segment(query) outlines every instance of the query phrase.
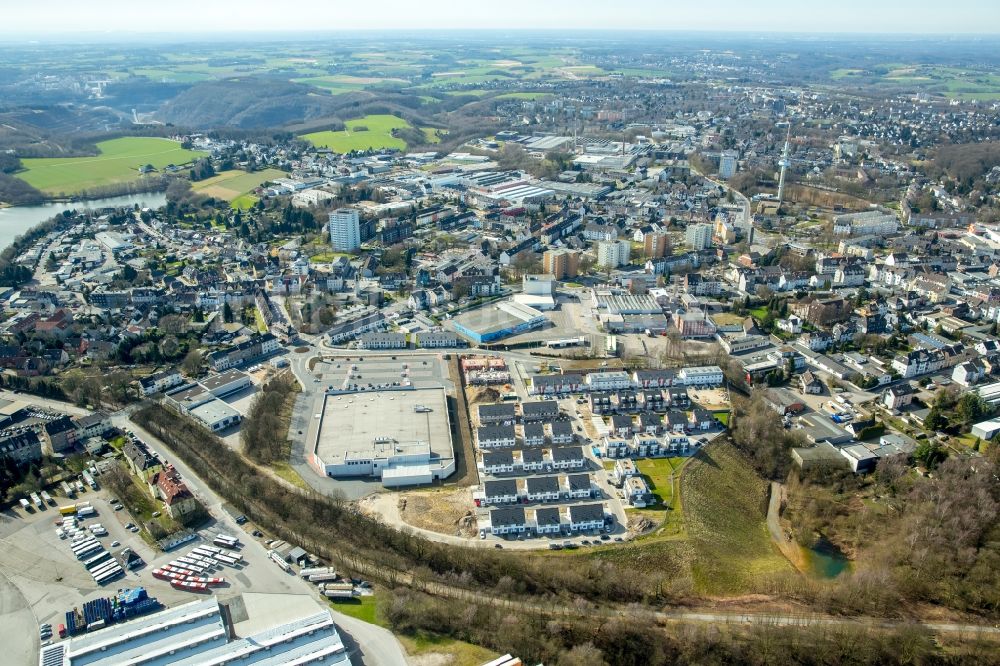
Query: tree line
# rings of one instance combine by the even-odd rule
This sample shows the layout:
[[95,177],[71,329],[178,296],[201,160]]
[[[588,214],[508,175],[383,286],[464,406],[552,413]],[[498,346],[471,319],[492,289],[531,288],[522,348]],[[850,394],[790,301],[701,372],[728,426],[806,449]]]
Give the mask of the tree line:
[[273,378],[266,383],[254,399],[247,416],[241,424],[241,439],[245,454],[256,463],[269,464],[286,459],[291,454],[287,435],[287,421],[281,417],[291,410],[299,387],[292,374],[287,372]]

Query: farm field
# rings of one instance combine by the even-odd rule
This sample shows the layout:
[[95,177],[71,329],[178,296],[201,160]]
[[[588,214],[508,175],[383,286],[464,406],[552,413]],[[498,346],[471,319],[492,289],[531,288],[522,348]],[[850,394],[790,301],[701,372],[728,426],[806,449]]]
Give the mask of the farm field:
[[250,173],[240,170],[231,170],[220,173],[212,177],[192,184],[192,189],[202,194],[230,201],[234,207],[248,208],[256,202],[256,198],[250,192],[265,182],[284,177],[288,174],[276,169],[268,169]]
[[[405,141],[392,135],[392,130],[412,127],[407,121],[392,115],[371,115],[363,118],[351,120],[345,123],[347,129],[342,131],[326,131],[306,134],[301,137],[318,147],[325,147],[340,153],[345,153],[354,150],[364,150],[386,148],[404,150],[407,145]],[[363,130],[355,129],[360,127],[367,128]]]
[[950,67],[921,64],[888,63],[876,65],[869,69],[835,69],[830,72],[830,78],[835,81],[854,81],[884,86],[901,87],[920,90],[957,99],[985,101],[1000,99],[1000,77],[993,72],[978,68]]
[[171,164],[180,166],[207,155],[207,153],[183,149],[178,142],[163,138],[126,137],[96,143],[100,155],[87,157],[23,159],[25,170],[16,175],[36,188],[49,194],[75,194],[90,188],[133,180],[140,177],[139,168],[147,163],[160,170]]
[[512,93],[507,93],[496,96],[496,99],[500,100],[505,99],[509,99],[530,100],[528,101],[536,100],[552,96],[552,93],[540,92],[514,92]]

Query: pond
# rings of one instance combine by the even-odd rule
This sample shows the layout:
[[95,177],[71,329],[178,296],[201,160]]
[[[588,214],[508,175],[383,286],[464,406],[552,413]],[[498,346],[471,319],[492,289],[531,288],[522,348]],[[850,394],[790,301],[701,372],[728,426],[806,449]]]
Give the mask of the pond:
[[839,548],[824,537],[821,536],[811,548],[802,548],[803,554],[810,574],[818,578],[831,579],[835,578],[845,571],[850,569],[850,561]]

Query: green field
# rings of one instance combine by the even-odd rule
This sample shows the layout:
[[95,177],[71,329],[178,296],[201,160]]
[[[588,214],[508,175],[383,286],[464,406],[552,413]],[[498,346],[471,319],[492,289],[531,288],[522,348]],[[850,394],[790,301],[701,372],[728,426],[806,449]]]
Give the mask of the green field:
[[[767,484],[732,445],[720,441],[708,446],[692,458],[641,460],[636,463],[654,494],[664,502],[644,509],[628,509],[629,518],[661,519],[662,523],[647,534],[625,544],[602,546],[589,551],[546,555],[554,559],[561,557],[583,557],[607,561],[662,580],[666,589],[676,584],[709,595],[729,595],[750,593],[766,589],[770,576],[796,575],[794,569],[771,542],[766,526],[765,503]],[[674,470],[675,484],[669,484],[670,470]],[[683,475],[677,468],[684,465]]]
[[830,78],[835,81],[853,80],[863,84],[920,90],[933,94],[939,94],[947,97],[973,101],[989,101],[1000,99],[1000,77],[991,70],[980,67],[952,67],[923,64],[883,63],[867,69],[855,69],[845,68],[835,69],[830,72]]
[[689,540],[693,548],[692,574],[697,589],[708,594],[728,594],[760,591],[768,576],[793,573],[793,568],[772,542],[766,526],[766,502],[768,482],[760,477],[737,450],[728,444],[715,444],[701,451],[688,469],[682,483],[685,522]]
[[506,93],[498,96],[495,98],[499,100],[506,99],[535,100],[552,96],[552,93],[538,92],[516,92],[512,93]]
[[[405,150],[407,145],[405,141],[392,135],[392,130],[412,127],[409,123],[399,117],[391,115],[372,115],[362,118],[345,122],[347,129],[342,131],[326,131],[307,134],[300,137],[319,147],[324,147],[339,153],[345,153],[355,150],[363,150],[387,148]],[[356,130],[360,127],[367,128],[362,131]]]
[[92,188],[139,179],[139,167],[149,164],[160,170],[171,164],[183,165],[208,154],[201,152],[182,149],[177,141],[158,138],[126,137],[97,143],[99,155],[91,157],[22,159],[25,169],[16,175],[36,188],[48,194],[74,194]]
[[192,189],[205,195],[230,201],[234,208],[247,209],[254,205],[257,199],[251,192],[265,182],[284,177],[288,174],[276,169],[267,169],[250,173],[240,170],[231,170],[220,173],[213,177],[193,183]]
[[446,133],[448,132],[436,128],[426,127],[422,127],[421,130],[423,131],[428,143],[435,144],[440,143],[442,134],[442,132]]

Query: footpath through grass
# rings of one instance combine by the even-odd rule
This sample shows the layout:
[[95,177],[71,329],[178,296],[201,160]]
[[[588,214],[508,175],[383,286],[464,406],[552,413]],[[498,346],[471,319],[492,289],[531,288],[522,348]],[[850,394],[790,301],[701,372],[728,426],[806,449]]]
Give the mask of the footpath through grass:
[[185,165],[208,154],[203,152],[183,149],[180,143],[169,139],[144,137],[125,137],[96,143],[99,154],[95,156],[64,158],[30,158],[22,160],[25,170],[16,174],[20,178],[36,188],[48,194],[75,194],[92,188],[135,180],[141,176],[139,169],[148,164],[159,170],[172,164],[178,166]]

